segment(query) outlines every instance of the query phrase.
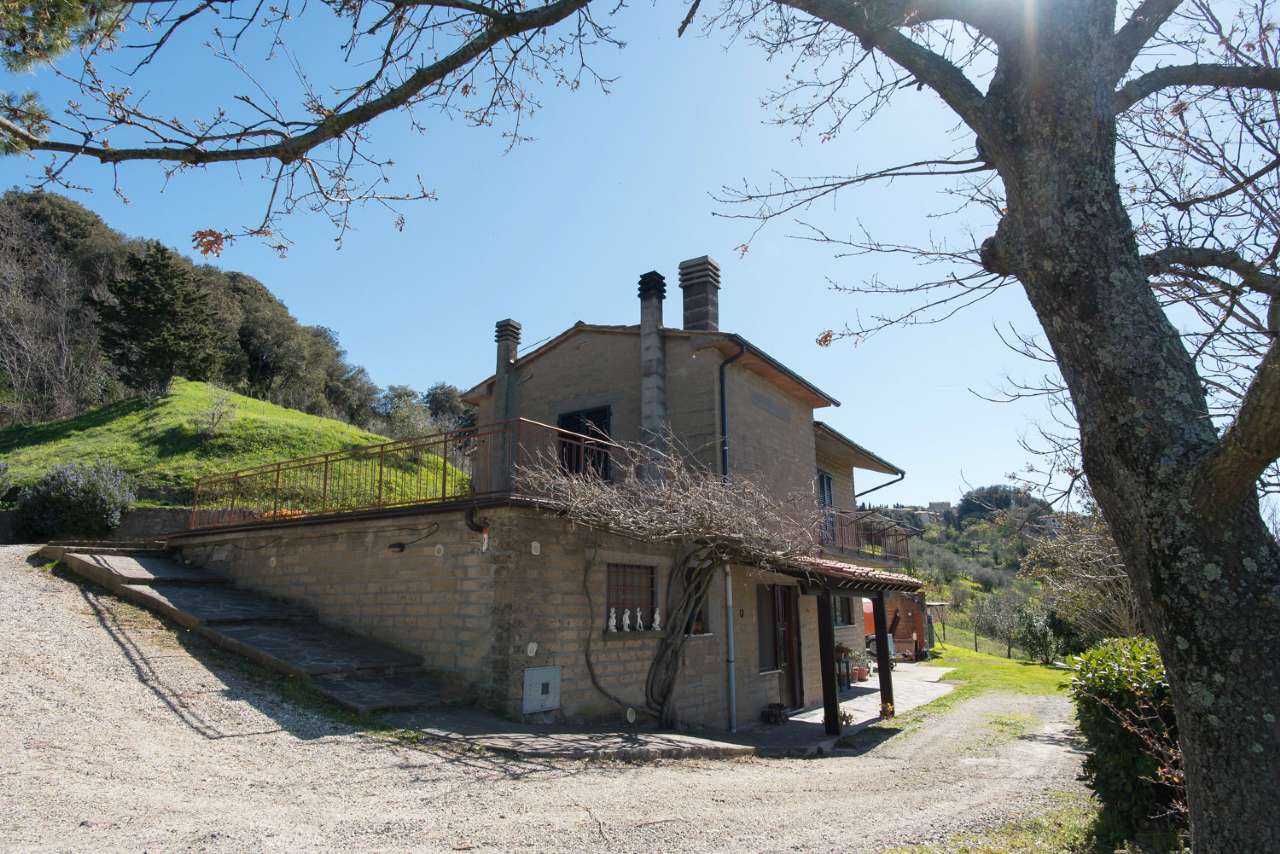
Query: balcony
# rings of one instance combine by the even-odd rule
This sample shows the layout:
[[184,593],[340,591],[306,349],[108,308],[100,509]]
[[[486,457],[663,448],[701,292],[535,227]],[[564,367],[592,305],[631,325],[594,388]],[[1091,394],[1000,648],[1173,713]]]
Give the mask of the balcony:
[[516,469],[550,453],[569,472],[593,471],[608,478],[610,466],[610,443],[523,418],[510,421],[286,461],[202,478],[197,482],[188,526],[192,529],[219,528],[436,504],[514,493]]
[[865,558],[881,562],[899,565],[910,565],[910,559],[907,530],[891,520],[873,511],[848,511],[830,510],[821,534],[821,544],[828,550],[843,556]]

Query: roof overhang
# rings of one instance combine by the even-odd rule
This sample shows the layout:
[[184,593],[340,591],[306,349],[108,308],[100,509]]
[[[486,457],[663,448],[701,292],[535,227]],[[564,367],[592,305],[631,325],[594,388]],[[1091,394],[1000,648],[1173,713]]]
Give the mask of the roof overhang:
[[904,475],[905,471],[850,439],[823,422],[815,420],[815,450],[819,456],[836,461],[851,468],[855,468],[893,475]]
[[904,574],[891,572],[876,568],[847,563],[831,559],[814,557],[795,560],[792,565],[778,571],[782,573],[831,591],[856,595],[889,592],[917,593],[923,591],[924,585],[920,580]]

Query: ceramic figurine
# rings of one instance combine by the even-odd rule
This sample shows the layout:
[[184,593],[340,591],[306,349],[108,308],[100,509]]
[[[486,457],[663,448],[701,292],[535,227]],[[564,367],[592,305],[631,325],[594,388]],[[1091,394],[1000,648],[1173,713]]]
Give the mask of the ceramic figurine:
[[630,620],[631,622],[631,614],[630,609],[625,609],[623,613],[622,624],[622,631],[627,632],[631,631]]
[[616,608],[610,608],[607,627],[607,632],[617,632],[617,621]]
[[643,615],[642,609],[636,609],[636,624],[635,631],[644,631],[644,627],[642,613]]
[[660,608],[656,607],[655,606],[651,628],[652,631],[661,631],[661,617]]

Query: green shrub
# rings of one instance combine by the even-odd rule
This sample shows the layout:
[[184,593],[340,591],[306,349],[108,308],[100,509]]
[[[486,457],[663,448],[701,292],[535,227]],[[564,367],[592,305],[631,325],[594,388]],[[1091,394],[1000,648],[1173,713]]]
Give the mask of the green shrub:
[[4,501],[6,495],[12,487],[12,478],[9,469],[8,464],[0,460],[0,502]]
[[104,463],[90,465],[71,463],[52,470],[20,494],[17,506],[17,525],[20,533],[35,540],[56,536],[102,536],[119,526],[124,514],[133,504],[135,497],[124,471]]
[[1160,654],[1154,642],[1144,637],[1106,640],[1073,661],[1072,693],[1081,730],[1090,750],[1084,764],[1085,778],[1102,805],[1096,832],[1101,842],[1109,844],[1146,837],[1153,833],[1176,830],[1185,814],[1181,761],[1171,696]]

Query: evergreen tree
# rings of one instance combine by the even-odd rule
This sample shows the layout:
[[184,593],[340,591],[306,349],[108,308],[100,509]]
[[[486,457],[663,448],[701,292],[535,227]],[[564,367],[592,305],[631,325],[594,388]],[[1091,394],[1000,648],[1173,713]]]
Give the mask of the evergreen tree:
[[150,242],[143,254],[130,256],[124,275],[107,285],[110,300],[89,299],[100,317],[102,346],[128,386],[149,395],[163,393],[175,375],[195,380],[206,380],[218,370],[221,338],[208,292],[196,285],[190,268],[176,255],[157,242]]

